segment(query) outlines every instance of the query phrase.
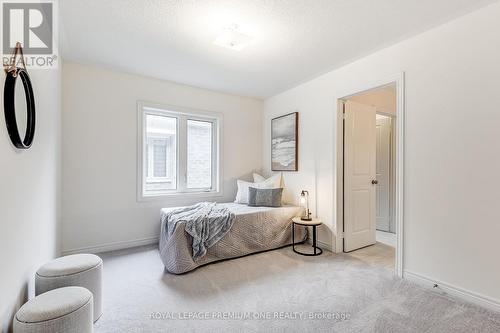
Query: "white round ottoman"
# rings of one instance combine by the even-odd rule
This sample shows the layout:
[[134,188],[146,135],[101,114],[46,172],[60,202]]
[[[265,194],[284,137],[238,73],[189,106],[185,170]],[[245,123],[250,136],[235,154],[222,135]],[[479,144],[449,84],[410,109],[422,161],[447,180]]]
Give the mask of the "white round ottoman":
[[53,260],[47,263],[38,269],[35,280],[35,294],[38,295],[57,288],[72,286],[79,286],[88,289],[93,295],[93,321],[96,322],[102,313],[102,272],[103,264],[102,259],[95,255],[89,254],[78,254],[61,257]]
[[87,289],[80,287],[65,287],[44,293],[25,303],[18,311],[14,319],[13,332],[16,333],[89,333],[93,332],[93,300],[92,293]]

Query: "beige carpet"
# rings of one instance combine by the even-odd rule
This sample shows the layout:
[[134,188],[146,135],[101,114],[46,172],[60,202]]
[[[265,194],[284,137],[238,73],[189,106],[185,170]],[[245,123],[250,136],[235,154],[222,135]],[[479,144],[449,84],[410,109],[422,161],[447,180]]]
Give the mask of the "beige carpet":
[[392,267],[393,248],[382,244],[378,244],[349,254],[334,254],[327,252],[318,257],[305,257],[297,255],[287,248],[205,266],[187,274],[178,276],[165,273],[156,248],[146,247],[104,254],[104,313],[95,326],[95,332],[322,332],[500,332],[500,315],[424,289],[394,277]]

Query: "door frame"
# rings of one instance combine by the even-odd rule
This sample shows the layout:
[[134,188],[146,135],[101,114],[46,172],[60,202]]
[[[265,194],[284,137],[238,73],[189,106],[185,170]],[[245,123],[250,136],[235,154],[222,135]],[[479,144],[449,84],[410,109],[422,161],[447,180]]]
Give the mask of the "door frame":
[[336,153],[336,181],[334,185],[334,193],[336,193],[336,202],[334,214],[336,217],[335,252],[343,252],[343,240],[344,236],[343,225],[343,149],[344,142],[343,115],[343,101],[355,95],[375,89],[390,85],[395,85],[396,89],[396,122],[394,127],[395,133],[396,156],[395,161],[395,194],[394,198],[395,210],[394,220],[396,229],[397,240],[396,244],[395,267],[395,274],[399,277],[403,278],[404,240],[404,158],[405,146],[404,142],[405,118],[405,104],[404,81],[405,79],[404,72],[384,79],[362,83],[359,87],[355,87],[341,97],[337,99],[336,130],[336,135],[334,136]]

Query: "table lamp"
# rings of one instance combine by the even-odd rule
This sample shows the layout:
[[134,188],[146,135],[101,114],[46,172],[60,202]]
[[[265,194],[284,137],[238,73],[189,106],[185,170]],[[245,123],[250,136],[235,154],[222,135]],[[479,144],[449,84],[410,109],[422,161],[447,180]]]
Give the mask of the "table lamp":
[[311,215],[311,213],[309,209],[309,192],[305,190],[302,190],[301,192],[300,199],[300,203],[301,205],[304,209],[303,215],[301,216],[301,220],[306,221],[310,221],[312,220]]

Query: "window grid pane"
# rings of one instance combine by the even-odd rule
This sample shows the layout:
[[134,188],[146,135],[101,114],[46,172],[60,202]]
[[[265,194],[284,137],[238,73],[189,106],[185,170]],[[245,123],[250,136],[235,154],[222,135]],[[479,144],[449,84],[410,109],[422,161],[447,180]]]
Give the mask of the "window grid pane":
[[212,136],[213,130],[213,123],[208,121],[192,120],[187,120],[187,189],[212,189],[212,158],[213,140]]
[[153,171],[154,177],[167,177],[167,162],[166,164],[167,158],[167,139],[155,139],[153,144],[154,150],[153,160],[154,162]]
[[159,115],[146,114],[146,132],[145,157],[146,178],[144,188],[146,194],[160,194],[166,190],[175,190],[177,187],[177,147],[176,143],[177,137],[177,118]]

